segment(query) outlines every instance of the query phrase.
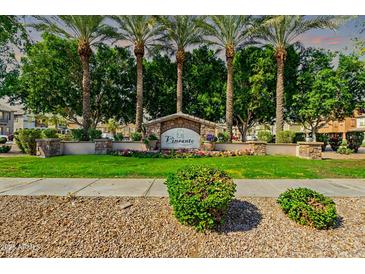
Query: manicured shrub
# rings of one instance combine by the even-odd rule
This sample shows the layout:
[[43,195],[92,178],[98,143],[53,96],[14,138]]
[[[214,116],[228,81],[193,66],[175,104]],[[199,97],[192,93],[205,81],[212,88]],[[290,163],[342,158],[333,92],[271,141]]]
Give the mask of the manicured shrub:
[[329,143],[331,147],[331,148],[333,151],[337,151],[337,150],[341,144],[342,142],[342,137],[339,135],[334,135],[329,138]]
[[319,142],[323,142],[324,144],[320,147],[322,147],[322,151],[325,151],[325,149],[328,144],[329,138],[326,134],[317,134],[317,141]]
[[293,143],[294,141],[295,136],[295,132],[287,130],[288,131],[281,131],[276,134],[276,137],[277,143]]
[[236,186],[231,178],[223,171],[213,168],[201,166],[188,166],[167,177],[166,183],[172,208],[177,219],[183,224],[194,226],[198,230],[212,229],[218,224],[223,222],[229,206],[234,196],[236,190]]
[[57,138],[59,137],[56,129],[49,128],[42,131],[43,138]]
[[71,129],[71,131],[72,139],[78,141],[83,141],[84,139],[84,133],[83,129]]
[[94,141],[93,140],[102,138],[102,132],[103,131],[99,130],[93,128],[90,128],[88,131],[88,138],[90,141]]
[[58,134],[58,138],[59,138],[63,141],[72,141],[73,139],[73,137],[71,133],[67,133],[65,134]]
[[121,133],[117,133],[116,135],[115,133],[114,140],[117,141],[122,141],[124,139],[124,135]]
[[15,142],[22,153],[25,153],[25,149],[23,147],[21,142],[19,138],[19,134],[20,130],[16,130],[18,131],[14,132],[14,138]]
[[277,201],[280,205],[283,210],[288,216],[291,219],[302,225],[306,225],[314,227],[318,229],[327,229],[335,225],[337,219],[336,206],[333,200],[317,192],[307,188],[297,188],[295,189],[290,189],[280,195]]
[[0,146],[0,153],[8,153],[11,149],[11,147],[9,146]]
[[142,139],[142,134],[138,132],[135,132],[131,134],[131,137],[132,141],[141,141]]
[[7,138],[3,137],[0,137],[0,144],[5,144],[7,142]]
[[348,148],[353,150],[356,154],[357,153],[360,146],[361,146],[364,139],[364,132],[350,132],[346,133],[346,138],[348,142]]
[[71,129],[71,131],[72,139],[78,141],[93,141],[94,139],[98,139],[102,138],[102,131],[92,128],[91,127],[88,131],[88,134],[85,138],[83,129]]
[[17,144],[21,151],[28,154],[35,155],[36,153],[36,139],[41,139],[42,137],[42,131],[38,129],[20,129],[16,132],[15,137],[15,139]]
[[221,143],[225,143],[228,142],[229,138],[229,136],[228,132],[219,132],[217,136],[218,141],[217,139],[217,141]]
[[349,154],[353,153],[353,150],[349,148],[348,149],[348,144],[346,140],[343,140],[341,144],[337,150],[337,153],[349,155]]
[[257,134],[257,138],[259,141],[263,141],[269,143],[271,143],[273,139],[273,136],[270,131],[264,130],[263,131],[259,131]]
[[158,140],[158,137],[154,134],[152,133],[147,137],[149,141],[154,141]]

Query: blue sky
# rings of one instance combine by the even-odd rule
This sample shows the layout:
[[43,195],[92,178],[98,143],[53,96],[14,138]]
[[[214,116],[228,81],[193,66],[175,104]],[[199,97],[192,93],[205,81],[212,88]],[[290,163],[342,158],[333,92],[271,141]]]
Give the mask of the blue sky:
[[338,30],[334,31],[326,29],[324,30],[316,30],[310,31],[301,36],[299,40],[306,46],[318,47],[321,48],[348,53],[353,50],[353,44],[352,40],[356,37],[365,40],[365,32],[361,33],[361,31],[365,26],[362,25],[365,23],[365,16],[359,16],[350,20],[341,26]]
[[[312,47],[321,48],[348,53],[352,52],[354,47],[353,39],[357,37],[365,41],[365,32],[361,33],[361,29],[365,28],[364,24],[365,22],[365,16],[361,15],[351,19],[341,26],[338,30],[334,31],[328,29],[320,30],[316,30],[310,31],[300,36],[299,41],[306,47],[310,46]],[[30,36],[35,40],[39,40],[40,38],[39,34],[33,30]]]

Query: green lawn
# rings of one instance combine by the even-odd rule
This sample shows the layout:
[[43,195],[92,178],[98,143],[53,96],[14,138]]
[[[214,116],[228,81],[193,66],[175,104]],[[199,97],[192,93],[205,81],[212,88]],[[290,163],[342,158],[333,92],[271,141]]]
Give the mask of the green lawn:
[[116,177],[150,177],[161,178],[172,172],[184,166],[194,164],[202,164],[217,167],[226,170],[233,178],[338,178],[342,177],[355,178],[365,178],[365,160],[307,160],[294,157],[272,156],[249,156],[222,158],[174,159],[147,159],[102,155],[82,155],[78,156],[64,156],[44,159],[35,157],[20,157],[0,158],[0,177],[94,177],[98,178],[107,177],[111,178]]

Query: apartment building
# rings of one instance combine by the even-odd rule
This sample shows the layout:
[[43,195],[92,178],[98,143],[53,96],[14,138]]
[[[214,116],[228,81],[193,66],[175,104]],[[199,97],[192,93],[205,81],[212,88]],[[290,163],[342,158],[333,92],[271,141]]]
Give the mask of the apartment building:
[[347,132],[365,132],[365,113],[355,112],[353,117],[347,117],[342,121],[331,121],[329,122],[323,127],[319,130],[319,133],[336,134],[342,134],[343,138],[345,138]]
[[14,130],[14,110],[8,106],[0,102],[0,135],[8,135],[6,136],[13,134]]

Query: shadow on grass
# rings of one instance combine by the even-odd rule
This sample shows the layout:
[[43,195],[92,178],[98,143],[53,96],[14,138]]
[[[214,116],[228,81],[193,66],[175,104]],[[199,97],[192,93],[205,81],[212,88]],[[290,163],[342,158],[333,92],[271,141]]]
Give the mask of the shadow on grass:
[[248,231],[253,229],[258,226],[262,219],[262,215],[259,210],[256,206],[246,201],[243,201],[236,199],[232,201],[232,202],[229,208],[224,224],[220,225],[215,230],[220,233],[225,233],[243,231]]

